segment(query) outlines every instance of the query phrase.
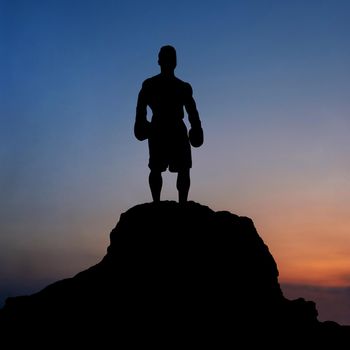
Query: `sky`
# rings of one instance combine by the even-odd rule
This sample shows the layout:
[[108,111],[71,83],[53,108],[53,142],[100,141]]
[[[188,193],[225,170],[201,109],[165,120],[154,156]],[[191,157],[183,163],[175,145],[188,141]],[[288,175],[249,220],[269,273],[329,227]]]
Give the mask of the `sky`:
[[[205,145],[192,151],[193,163],[189,198],[215,210],[225,210],[251,218],[278,265],[280,282],[286,296],[290,298],[302,297],[316,302],[320,319],[350,324],[350,67],[350,2],[346,0],[283,0],[178,1],[46,0],[0,0],[0,306],[6,297],[32,293],[59,279],[70,277],[102,260],[109,243],[109,233],[118,221],[121,213],[138,204],[152,201],[148,185],[148,143],[136,141],[133,132],[137,96],[143,80],[158,73],[157,56],[160,46],[170,44],[176,48],[178,57],[177,76],[192,85],[205,136]],[[177,200],[176,175],[166,172],[164,177],[162,200]]]

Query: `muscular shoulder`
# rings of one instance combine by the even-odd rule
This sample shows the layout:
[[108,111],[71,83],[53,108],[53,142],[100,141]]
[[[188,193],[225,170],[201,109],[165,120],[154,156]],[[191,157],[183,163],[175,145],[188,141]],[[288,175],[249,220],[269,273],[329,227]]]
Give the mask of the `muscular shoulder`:
[[187,95],[187,94],[192,95],[192,88],[190,84],[189,83],[182,80],[176,77],[175,80],[177,84],[183,92]]
[[145,89],[151,88],[158,83],[159,79],[159,75],[157,75],[152,77],[145,79],[147,80],[144,80],[142,84],[142,88]]
[[192,96],[193,92],[192,87],[190,84],[190,83],[183,81],[177,78],[179,83],[181,86],[181,90],[183,91],[184,95],[188,97],[191,96]]

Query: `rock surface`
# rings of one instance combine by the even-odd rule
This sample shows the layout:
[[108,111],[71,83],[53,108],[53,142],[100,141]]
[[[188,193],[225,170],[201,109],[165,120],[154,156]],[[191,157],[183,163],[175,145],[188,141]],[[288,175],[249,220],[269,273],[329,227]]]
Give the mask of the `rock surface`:
[[280,341],[298,344],[302,341],[315,346],[328,344],[334,348],[350,341],[350,329],[332,322],[318,322],[315,302],[302,299],[289,300],[284,297],[279,284],[277,265],[267,246],[257,232],[251,219],[224,211],[216,212],[205,206],[192,202],[182,206],[175,202],[162,202],[158,204],[147,203],[135,206],[122,214],[118,223],[111,233],[106,256],[97,264],[71,278],[56,282],[33,295],[8,298],[4,307],[0,312],[0,325],[7,334],[30,334],[34,340],[34,330],[48,333],[57,339],[74,338],[87,341],[92,334],[99,337],[112,330],[116,346],[126,342],[130,345],[180,345],[187,344],[204,345],[221,343],[232,345],[239,339],[247,344],[257,341],[261,344],[279,347]]

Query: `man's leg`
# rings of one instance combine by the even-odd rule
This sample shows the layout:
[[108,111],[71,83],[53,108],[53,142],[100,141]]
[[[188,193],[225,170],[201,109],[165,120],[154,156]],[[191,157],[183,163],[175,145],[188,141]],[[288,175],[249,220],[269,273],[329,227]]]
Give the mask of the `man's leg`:
[[177,181],[177,187],[179,198],[179,203],[183,203],[187,202],[188,194],[190,186],[190,169],[186,169],[178,172]]
[[151,170],[149,177],[149,183],[152,196],[154,202],[158,202],[160,201],[160,197],[162,186],[162,179],[161,172],[159,171]]

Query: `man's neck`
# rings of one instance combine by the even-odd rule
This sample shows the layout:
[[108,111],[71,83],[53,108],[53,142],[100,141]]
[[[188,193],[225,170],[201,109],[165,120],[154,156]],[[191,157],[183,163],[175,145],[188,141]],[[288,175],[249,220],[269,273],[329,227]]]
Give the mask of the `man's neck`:
[[173,69],[169,70],[171,69],[167,69],[161,68],[161,75],[162,75],[166,77],[173,77],[175,76],[174,71]]

